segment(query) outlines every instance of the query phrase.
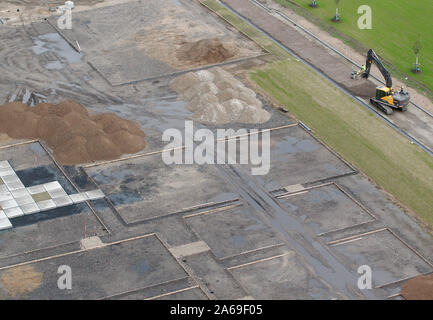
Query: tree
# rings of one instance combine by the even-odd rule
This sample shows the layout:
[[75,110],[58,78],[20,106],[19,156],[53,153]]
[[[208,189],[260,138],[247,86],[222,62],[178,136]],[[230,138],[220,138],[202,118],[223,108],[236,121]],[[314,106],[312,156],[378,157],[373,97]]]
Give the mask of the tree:
[[340,1],[341,0],[334,0],[336,7],[336,11],[335,15],[332,19],[332,21],[337,22],[341,21],[340,20],[340,17],[338,12],[338,8]]
[[423,48],[423,45],[421,41],[421,34],[418,34],[418,37],[414,44],[413,49],[414,55],[415,53],[416,59],[415,68],[411,71],[415,73],[420,73],[421,71],[422,70],[418,67],[420,66],[419,61],[419,54]]
[[312,0],[312,2],[308,5],[313,8],[319,7],[318,6],[318,5],[316,0]]

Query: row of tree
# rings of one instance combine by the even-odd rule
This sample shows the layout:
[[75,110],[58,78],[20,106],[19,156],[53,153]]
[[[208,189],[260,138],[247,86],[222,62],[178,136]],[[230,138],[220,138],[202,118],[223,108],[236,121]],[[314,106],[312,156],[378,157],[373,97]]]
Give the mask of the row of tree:
[[[422,49],[423,49],[423,45],[421,41],[421,34],[418,34],[417,40],[415,42],[412,49],[416,57],[416,61],[412,70],[412,72],[416,73],[420,73],[421,71],[419,61],[419,55]],[[341,20],[340,16],[339,15],[338,7],[341,0],[334,0],[335,5],[336,7],[336,11],[334,16],[331,20],[334,22],[340,22]],[[319,7],[318,6],[317,0],[312,0],[312,2],[308,5],[313,8]]]

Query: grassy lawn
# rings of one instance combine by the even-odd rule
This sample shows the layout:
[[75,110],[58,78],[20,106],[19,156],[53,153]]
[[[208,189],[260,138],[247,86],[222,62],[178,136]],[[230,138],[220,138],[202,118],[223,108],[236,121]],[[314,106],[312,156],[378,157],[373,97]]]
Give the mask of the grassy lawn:
[[[335,4],[333,0],[318,0],[319,7],[314,9],[307,6],[312,0],[275,0],[281,4],[293,9],[293,2],[299,4],[305,11],[319,18],[321,27],[337,37],[339,32],[344,34],[358,42],[362,48],[372,48],[382,57],[402,73],[392,73],[402,79],[404,73],[424,85],[430,91],[427,95],[431,96],[433,91],[433,39],[432,35],[433,21],[432,17],[433,7],[433,1],[429,0],[340,0],[339,11],[342,21],[334,24],[331,20],[335,13]],[[357,13],[358,7],[362,5],[369,5],[372,10],[372,30],[366,29],[362,30],[358,28],[357,21],[361,15]],[[420,55],[420,62],[423,73],[415,75],[410,71],[415,63],[415,56],[412,49],[417,37],[420,32],[424,48]],[[415,85],[410,80],[409,85],[422,90],[422,85]],[[337,29],[337,33],[331,31]],[[345,41],[350,45],[350,41]]]
[[277,61],[271,63],[261,70],[251,72],[249,77],[265,94],[286,108],[290,114],[306,123],[322,141],[333,148],[343,157],[349,161],[375,181],[379,185],[416,213],[426,223],[433,227],[433,158],[409,141],[342,92],[333,86],[300,62],[288,57],[287,53],[213,0],[202,1],[227,20],[234,26],[278,57]]

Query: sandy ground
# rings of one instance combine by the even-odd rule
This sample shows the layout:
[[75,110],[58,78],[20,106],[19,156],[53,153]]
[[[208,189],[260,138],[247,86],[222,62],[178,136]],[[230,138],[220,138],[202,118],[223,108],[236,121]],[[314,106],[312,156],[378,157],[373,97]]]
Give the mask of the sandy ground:
[[42,282],[43,274],[35,270],[34,266],[27,266],[26,265],[12,268],[3,273],[1,277],[1,282],[3,286],[10,295],[14,297],[28,293],[36,289],[41,286]]
[[[0,2],[0,19],[1,19],[8,24],[13,25],[37,21],[52,15],[56,15],[56,12],[50,11],[50,8],[54,8],[65,3],[63,0],[5,0]],[[105,6],[113,5],[130,1],[131,0],[74,0],[75,7],[73,11],[74,12],[82,11]]]
[[209,39],[216,38],[228,45],[237,48],[236,53],[230,60],[238,59],[242,57],[260,54],[260,50],[254,43],[228,37],[226,31],[210,23],[205,23],[201,21],[194,20],[192,15],[188,12],[186,7],[176,6],[165,7],[159,14],[160,16],[158,26],[152,25],[147,26],[134,36],[134,39],[149,56],[162,61],[175,68],[182,69],[188,69],[200,65],[193,62],[189,63],[178,58],[177,53],[182,45],[203,39]]
[[[271,9],[275,9],[285,13],[288,17],[336,49],[360,65],[365,64],[366,56],[361,54],[340,40],[334,37],[314,24],[307,20],[303,17],[298,15],[291,10],[282,6],[274,1],[270,0],[261,0],[259,1]],[[393,77],[393,83],[395,88],[405,87],[411,93],[411,100],[431,112],[433,112],[433,102],[425,96],[417,92],[415,89],[408,87],[403,83]],[[380,79],[383,78],[379,71],[373,67],[372,74]],[[304,35],[307,35],[297,27],[292,27]],[[286,20],[281,18],[283,22]]]

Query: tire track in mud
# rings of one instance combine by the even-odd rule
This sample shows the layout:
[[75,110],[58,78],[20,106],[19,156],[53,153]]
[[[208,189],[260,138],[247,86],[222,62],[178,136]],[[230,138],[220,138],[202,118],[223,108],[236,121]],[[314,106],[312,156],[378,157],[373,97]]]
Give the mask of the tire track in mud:
[[[37,30],[32,23],[24,25],[12,27],[6,26],[0,30],[0,69],[0,84],[9,88],[11,84],[25,86],[43,94],[49,95],[54,93],[65,98],[79,100],[85,103],[119,103],[120,99],[111,95],[103,93],[87,83],[66,63],[53,51],[47,50],[38,54],[34,51],[35,46],[35,42],[41,34]],[[61,68],[57,68],[48,69],[47,66],[51,63],[56,63],[61,64]],[[81,63],[86,64],[83,60]],[[57,33],[53,29],[53,33]]]

